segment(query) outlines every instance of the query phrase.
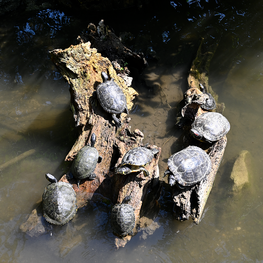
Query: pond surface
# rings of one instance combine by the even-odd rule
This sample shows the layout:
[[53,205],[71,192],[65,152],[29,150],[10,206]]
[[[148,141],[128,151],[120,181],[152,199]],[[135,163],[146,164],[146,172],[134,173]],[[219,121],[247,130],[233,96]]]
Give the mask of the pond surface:
[[[1,18],[0,35],[0,89],[1,103],[0,126],[0,171],[0,262],[173,262],[263,262],[262,238],[263,228],[262,154],[263,148],[262,126],[263,85],[262,4],[257,2],[248,4],[241,1],[237,7],[224,4],[215,7],[207,2],[191,1],[181,4],[171,1],[159,8],[151,10],[147,13],[138,13],[138,20],[132,24],[119,23],[125,16],[116,21],[106,16],[87,19],[64,13],[60,10],[47,9],[28,16]],[[161,206],[157,216],[148,218],[149,226],[140,228],[138,232],[125,247],[117,250],[114,245],[114,240],[109,221],[110,206],[92,204],[88,207],[80,210],[75,218],[66,226],[53,228],[51,232],[36,238],[32,238],[21,232],[19,228],[25,221],[40,198],[47,183],[44,174],[50,172],[58,178],[69,169],[69,165],[63,161],[77,137],[70,108],[68,86],[50,60],[48,51],[58,48],[66,48],[76,42],[76,38],[89,22],[97,23],[102,17],[119,33],[125,30],[135,35],[131,46],[136,51],[141,50],[147,54],[147,48],[155,51],[158,60],[149,59],[149,65],[138,79],[134,81],[133,86],[140,94],[130,115],[132,129],[138,128],[145,133],[145,141],[163,147],[160,162],[161,176],[166,168],[167,158],[179,149],[182,132],[175,127],[176,108],[183,97],[183,92],[187,89],[186,80],[187,74],[202,36],[209,36],[219,42],[218,48],[211,62],[209,77],[210,84],[226,107],[224,114],[231,123],[231,129],[228,135],[228,144],[202,219],[198,226],[191,221],[179,222],[173,219],[169,192],[163,192],[159,202]],[[230,176],[234,161],[242,150],[248,150],[251,154],[253,162],[253,174],[250,179],[250,184],[237,195],[232,192],[233,183]],[[2,165],[24,153],[28,156],[3,168]]]

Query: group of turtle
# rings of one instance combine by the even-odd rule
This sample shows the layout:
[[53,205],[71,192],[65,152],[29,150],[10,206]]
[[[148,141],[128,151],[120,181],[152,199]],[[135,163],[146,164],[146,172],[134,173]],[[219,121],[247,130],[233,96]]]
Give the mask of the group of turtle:
[[[192,122],[190,130],[190,134],[199,141],[213,144],[225,136],[230,131],[230,122],[220,113],[211,111],[216,108],[216,103],[212,95],[206,91],[203,85],[199,83],[199,88],[191,88],[185,92],[185,105],[182,110],[182,116],[186,118],[188,117]],[[168,160],[168,168],[164,175],[169,175],[168,183],[172,186],[176,185],[176,186],[181,189],[189,188],[205,179],[210,172],[212,167],[211,159],[207,153],[201,148],[197,146],[191,145],[172,155]],[[188,115],[185,115],[189,107],[192,114]]]
[[[211,161],[207,153],[197,146],[190,146],[172,155],[168,160],[168,168],[165,174],[169,176],[168,182],[172,186],[176,185],[180,188],[189,187],[203,180],[210,171],[212,166]],[[47,221],[53,224],[62,225],[68,222],[75,216],[77,209],[76,193],[71,185],[63,182],[58,182],[54,176],[48,173],[45,177],[51,182],[45,189],[42,197],[43,201],[43,214]],[[195,118],[191,128],[191,134],[199,140],[203,140],[212,143],[223,137],[230,130],[230,125],[228,121],[222,114],[214,112],[207,112]],[[115,83],[113,79],[109,80],[107,74],[102,72],[103,83],[99,84],[96,91],[97,97],[103,109],[107,112],[111,113],[113,119],[117,126],[122,125],[116,115],[125,111],[128,113],[126,98],[121,88]],[[70,171],[72,175],[76,178],[79,187],[80,180],[85,179],[93,180],[97,177],[94,171],[98,162],[100,162],[102,158],[95,147],[96,139],[95,133],[91,135],[91,144],[83,147],[76,156],[72,164]],[[132,149],[125,154],[120,165],[115,169],[115,173],[125,175],[136,172],[143,172],[145,176],[149,176],[149,173],[145,167],[154,157],[158,153],[158,149],[152,149],[147,146],[137,147]],[[121,204],[116,204],[112,207],[111,218],[111,224],[114,233],[121,237],[132,233],[135,223],[135,218],[134,209],[129,203],[132,197],[126,196]],[[187,104],[196,103],[205,108],[210,108],[215,104],[210,94],[202,92],[187,97]]]

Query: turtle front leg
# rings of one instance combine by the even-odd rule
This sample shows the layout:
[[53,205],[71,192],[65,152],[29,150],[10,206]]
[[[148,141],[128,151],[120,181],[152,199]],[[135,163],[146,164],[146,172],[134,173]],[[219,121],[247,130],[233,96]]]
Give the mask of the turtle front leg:
[[112,114],[112,117],[118,127],[119,126],[121,125],[121,121],[116,117],[116,114]]
[[89,177],[90,180],[94,180],[96,178],[96,174],[94,173],[92,173]]
[[146,177],[150,175],[149,174],[148,169],[147,171],[144,167],[140,167],[139,170],[139,171],[143,171],[144,173],[145,178]]

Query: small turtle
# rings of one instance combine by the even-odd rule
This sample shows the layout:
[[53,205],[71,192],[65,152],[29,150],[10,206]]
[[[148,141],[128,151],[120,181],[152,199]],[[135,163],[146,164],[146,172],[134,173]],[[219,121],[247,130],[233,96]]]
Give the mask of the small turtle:
[[204,95],[202,99],[203,99],[203,101],[200,106],[201,106],[202,109],[210,111],[216,108],[216,103],[212,95],[206,91],[205,87],[200,83],[199,86],[200,90],[202,91]]
[[91,145],[87,145],[82,148],[77,154],[72,164],[71,168],[71,172],[78,182],[78,188],[81,179],[88,179],[93,180],[96,178],[96,174],[94,173],[97,163],[101,161],[102,159],[97,150],[94,146],[96,141],[96,135],[93,133],[91,137]]
[[130,205],[127,203],[132,199],[130,198],[132,197],[128,196],[123,199],[123,200],[121,204],[116,204],[112,207],[111,216],[111,225],[114,233],[119,236],[123,237],[127,235],[132,235],[135,224],[135,219],[134,208]]
[[157,149],[150,149],[144,146],[145,147],[137,147],[130,150],[125,154],[120,165],[116,168],[115,173],[117,174],[121,174],[126,175],[134,172],[138,172],[143,171],[145,176],[149,176],[149,173],[145,168],[146,165],[151,162],[155,154],[156,154],[160,151]]
[[110,80],[105,72],[101,73],[103,79],[103,83],[99,84],[96,91],[97,95],[97,96],[102,107],[105,111],[112,114],[112,117],[118,127],[119,126],[121,125],[121,121],[116,117],[116,114],[120,114],[125,111],[128,115],[129,114],[127,106],[126,98],[121,88],[115,83],[113,79]]
[[200,148],[196,146],[188,146],[188,147],[172,155],[168,160],[168,168],[163,175],[169,175],[169,183],[171,186],[176,185],[183,190],[186,186],[187,187],[191,186],[199,182],[205,178],[209,173],[211,169],[211,161],[208,155],[205,151]]
[[59,225],[63,225],[70,221],[76,214],[77,210],[77,203],[76,194],[73,188],[69,183],[61,182],[57,182],[57,180],[52,174],[46,173],[46,179],[51,183],[46,187],[42,196],[43,206],[43,215],[48,222],[52,224]]
[[210,111],[216,108],[216,103],[212,95],[206,91],[205,87],[200,83],[199,86],[199,88],[191,88],[186,91],[184,95],[186,105],[193,103],[200,105],[200,107],[204,110]]
[[197,117],[194,122],[193,121],[191,128],[191,132],[192,136],[201,141],[207,141],[207,142],[211,143],[220,139],[229,132],[230,128],[230,124],[228,120],[221,114],[216,112],[207,112]]

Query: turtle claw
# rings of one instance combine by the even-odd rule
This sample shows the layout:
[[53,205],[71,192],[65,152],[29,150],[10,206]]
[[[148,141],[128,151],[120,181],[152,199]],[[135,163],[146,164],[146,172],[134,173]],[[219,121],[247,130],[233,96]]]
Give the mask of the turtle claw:
[[116,114],[112,114],[112,117],[115,122],[117,126],[121,126],[121,122],[116,116]]

